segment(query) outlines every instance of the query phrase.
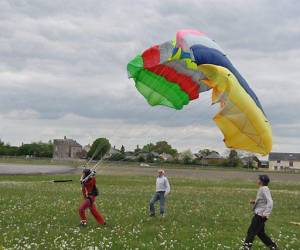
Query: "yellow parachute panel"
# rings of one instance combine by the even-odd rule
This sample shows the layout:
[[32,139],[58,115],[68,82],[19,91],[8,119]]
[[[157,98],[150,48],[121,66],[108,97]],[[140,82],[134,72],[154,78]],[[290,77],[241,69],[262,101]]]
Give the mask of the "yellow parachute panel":
[[246,150],[264,155],[268,154],[272,148],[272,136],[271,127],[263,112],[257,106],[253,100],[241,86],[234,75],[229,70],[224,67],[210,64],[204,64],[197,67],[208,79],[205,83],[214,89],[212,99],[213,103],[217,102],[221,102],[221,110],[215,115],[214,120],[217,125],[221,130],[224,135],[224,141],[227,147]]

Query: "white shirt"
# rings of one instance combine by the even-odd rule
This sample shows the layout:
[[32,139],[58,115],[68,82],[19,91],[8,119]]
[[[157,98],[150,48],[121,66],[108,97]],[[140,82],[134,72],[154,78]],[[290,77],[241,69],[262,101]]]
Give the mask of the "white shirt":
[[168,180],[167,177],[163,176],[159,177],[159,175],[156,180],[156,192],[162,191],[166,192],[165,193],[166,196],[170,191],[170,185]]
[[257,194],[254,206],[253,207],[254,213],[260,216],[269,217],[272,211],[273,207],[273,202],[270,190],[269,189],[267,186],[263,186],[261,187],[260,187],[257,193]]

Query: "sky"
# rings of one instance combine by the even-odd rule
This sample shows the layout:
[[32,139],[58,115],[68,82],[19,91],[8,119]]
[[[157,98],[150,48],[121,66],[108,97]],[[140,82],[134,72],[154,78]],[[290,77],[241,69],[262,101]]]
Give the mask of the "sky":
[[298,80],[300,76],[300,1],[252,0],[187,1],[171,0],[131,1],[127,0],[111,1],[88,0],[84,1],[38,0],[0,0],[0,139],[15,145],[37,141],[46,141],[65,136],[76,139],[81,144],[91,143],[96,137],[106,137],[117,147],[123,144],[129,148],[160,140],[166,140],[179,150],[190,149],[194,151],[205,148],[224,151],[223,136],[212,120],[219,107],[210,103],[210,92],[204,93],[199,98],[180,111],[162,107],[150,107],[135,88],[132,80],[128,79],[126,65],[134,56],[150,46],[172,39],[178,30],[187,28],[203,31],[221,45],[233,63],[247,80],[261,101],[273,130],[273,151],[292,152],[300,152],[300,118],[299,114],[300,100],[300,90]]

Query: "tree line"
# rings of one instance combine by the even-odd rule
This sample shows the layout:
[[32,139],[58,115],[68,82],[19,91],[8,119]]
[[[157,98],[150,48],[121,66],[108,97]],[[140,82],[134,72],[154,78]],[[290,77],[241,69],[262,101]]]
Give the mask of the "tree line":
[[[155,143],[149,143],[141,147],[138,144],[135,149],[131,151],[126,151],[124,144],[118,149],[114,148],[113,153],[110,153],[112,146],[107,138],[98,138],[93,143],[90,149],[87,153],[87,158],[101,159],[103,157],[109,155],[106,159],[112,161],[134,161],[152,163],[156,161],[160,161],[174,163],[181,163],[189,165],[192,164],[201,165],[205,165],[201,159],[213,154],[221,156],[217,151],[208,149],[201,149],[195,154],[193,154],[191,150],[186,150],[182,152],[178,152],[178,150],[174,148],[166,141],[159,141]],[[0,156],[20,156],[39,157],[52,158],[53,154],[53,145],[52,141],[46,142],[36,142],[20,145],[22,146],[13,146],[0,140]],[[232,167],[239,167],[243,165],[240,157],[244,157],[234,150],[230,150],[225,157],[221,157],[221,159],[214,162],[214,160],[210,161],[208,165],[218,165]],[[163,154],[171,158],[164,159],[160,158]],[[253,162],[249,162],[248,166],[253,167]],[[194,155],[199,155],[198,158]]]
[[47,142],[48,143],[40,142],[35,142],[27,144],[23,144],[20,146],[12,146],[8,143],[4,143],[4,142],[0,140],[0,155],[3,156],[23,156],[38,157],[42,157],[51,158],[53,154],[53,145],[51,141]]
[[[107,153],[111,151],[111,145],[108,139],[104,138],[99,138],[94,141],[88,155],[89,158],[93,156],[93,154],[95,159],[99,159],[108,154],[108,156],[107,160],[114,161],[136,161],[141,162],[152,163],[156,161],[162,161],[166,162],[175,163],[192,164],[203,165],[202,157],[204,159],[208,156],[212,154],[220,156],[219,160],[213,160],[208,163],[211,165],[216,165],[231,167],[242,167],[243,165],[241,158],[244,155],[240,155],[236,150],[230,150],[225,157],[221,157],[220,155],[217,151],[208,149],[202,149],[198,151],[198,157],[195,157],[191,150],[186,150],[179,153],[177,149],[173,148],[167,141],[159,141],[155,143],[150,143],[145,145],[141,147],[138,144],[133,151],[126,151],[124,144],[118,149],[113,146],[113,152],[109,154]],[[163,160],[160,158],[162,154],[168,155],[172,159]]]

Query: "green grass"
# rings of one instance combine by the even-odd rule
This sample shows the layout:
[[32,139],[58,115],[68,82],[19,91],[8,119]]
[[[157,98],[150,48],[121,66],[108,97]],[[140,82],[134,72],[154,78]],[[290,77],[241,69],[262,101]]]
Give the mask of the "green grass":
[[[106,218],[108,223],[106,227],[98,226],[89,213],[89,223],[87,228],[82,229],[78,227],[79,220],[77,210],[81,201],[80,186],[78,182],[79,176],[62,175],[56,176],[46,176],[0,176],[0,250],[2,245],[5,249],[171,249],[238,249],[244,237],[251,218],[248,201],[256,195],[256,187],[254,183],[237,181],[202,181],[172,178],[170,180],[172,191],[167,202],[167,216],[163,219],[158,217],[152,218],[148,217],[148,203],[153,193],[155,178],[146,177],[106,176],[97,176],[97,182],[101,193],[96,203],[98,207]],[[283,249],[300,249],[300,227],[288,223],[292,221],[300,221],[300,184],[291,184],[277,183],[270,186],[272,191],[275,207],[271,218],[267,223],[267,230]],[[52,183],[47,181],[54,179],[70,179],[74,179],[73,183]],[[256,239],[254,249],[264,249],[261,243]]]

